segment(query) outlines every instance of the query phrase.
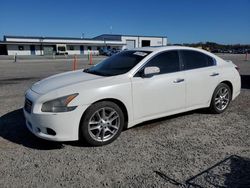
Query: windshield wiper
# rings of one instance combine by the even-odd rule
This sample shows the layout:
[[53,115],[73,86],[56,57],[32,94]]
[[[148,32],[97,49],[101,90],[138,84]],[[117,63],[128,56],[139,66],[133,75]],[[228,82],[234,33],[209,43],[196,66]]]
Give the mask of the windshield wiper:
[[89,69],[85,69],[82,71],[88,73],[89,71]]
[[85,69],[82,71],[90,74],[92,74],[102,76],[113,76],[111,75],[106,73],[102,73],[94,70]]

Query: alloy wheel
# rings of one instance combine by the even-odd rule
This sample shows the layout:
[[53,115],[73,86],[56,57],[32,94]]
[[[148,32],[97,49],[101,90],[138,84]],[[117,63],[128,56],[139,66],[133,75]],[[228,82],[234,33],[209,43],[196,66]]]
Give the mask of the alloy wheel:
[[99,142],[104,142],[109,140],[113,137],[115,136],[119,129],[120,125],[120,117],[118,113],[115,109],[108,107],[104,107],[94,112],[90,119],[88,123],[88,131],[91,137],[95,140]]
[[224,87],[221,87],[217,92],[215,96],[215,102],[214,100],[215,106],[216,108],[221,111],[225,109],[228,105],[230,100],[230,94],[228,88]]

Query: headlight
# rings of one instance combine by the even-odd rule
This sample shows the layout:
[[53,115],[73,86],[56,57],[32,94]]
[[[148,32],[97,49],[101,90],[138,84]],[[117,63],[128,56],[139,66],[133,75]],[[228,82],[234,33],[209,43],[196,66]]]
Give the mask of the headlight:
[[52,100],[48,101],[44,103],[43,102],[42,108],[42,112],[66,112],[74,110],[77,106],[68,106],[68,104],[79,94],[77,93],[75,94],[69,95]]

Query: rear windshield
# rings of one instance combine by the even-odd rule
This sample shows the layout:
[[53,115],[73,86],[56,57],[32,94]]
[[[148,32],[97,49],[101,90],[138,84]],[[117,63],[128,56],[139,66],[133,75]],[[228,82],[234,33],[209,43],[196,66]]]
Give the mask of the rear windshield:
[[146,51],[139,51],[133,50],[129,50],[127,51],[123,51],[106,59],[100,63],[85,71],[86,72],[98,75],[105,76],[111,76],[118,75],[126,73],[130,70],[136,65],[143,59],[151,53],[152,52]]

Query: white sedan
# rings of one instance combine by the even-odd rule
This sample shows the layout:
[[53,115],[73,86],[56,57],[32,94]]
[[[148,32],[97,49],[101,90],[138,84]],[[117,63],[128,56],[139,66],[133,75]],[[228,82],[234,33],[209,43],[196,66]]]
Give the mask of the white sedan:
[[225,111],[231,100],[233,100],[239,95],[241,87],[241,80],[236,66],[230,61],[226,61],[204,50],[186,47],[168,46],[170,47],[149,47],[123,51],[88,69],[68,72],[52,76],[36,83],[26,92],[25,99],[24,112],[28,129],[37,136],[46,140],[63,141],[77,140],[81,139],[91,145],[98,146],[110,143],[116,139],[124,128],[129,128],[139,123],[149,120],[196,109],[201,108],[207,108],[213,113],[221,113]]

